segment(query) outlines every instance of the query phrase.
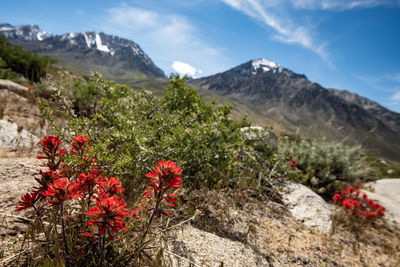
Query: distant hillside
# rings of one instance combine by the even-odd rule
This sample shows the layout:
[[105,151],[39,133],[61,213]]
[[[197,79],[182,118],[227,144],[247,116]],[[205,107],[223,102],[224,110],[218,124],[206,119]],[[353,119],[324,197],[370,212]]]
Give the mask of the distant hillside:
[[309,138],[321,138],[325,137],[353,144],[361,144],[373,152],[400,162],[400,114],[388,110],[375,102],[349,92],[323,88],[318,84],[310,82],[306,76],[295,73],[275,63],[262,59],[248,62],[222,73],[194,80],[190,83],[202,90],[208,90],[233,99],[250,109],[260,118],[286,129],[290,132],[297,132]]
[[29,51],[38,53],[40,55],[47,55],[57,59],[61,65],[76,68],[84,72],[101,71],[106,78],[120,80],[138,79],[151,77],[164,78],[165,76],[164,72],[154,64],[147,54],[134,42],[129,40],[101,33],[89,32],[73,33],[69,33],[62,35],[56,35],[43,31],[36,25],[14,26],[7,24],[0,24],[0,35],[4,36],[13,43],[21,46]]

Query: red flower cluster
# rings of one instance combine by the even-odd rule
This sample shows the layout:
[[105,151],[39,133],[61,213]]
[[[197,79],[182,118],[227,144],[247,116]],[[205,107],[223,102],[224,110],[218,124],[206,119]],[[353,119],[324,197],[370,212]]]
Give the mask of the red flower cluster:
[[62,144],[58,137],[52,136],[45,136],[42,140],[41,144],[42,148],[42,152],[43,151],[45,155],[40,155],[36,158],[41,159],[48,159],[48,164],[43,166],[45,167],[46,165],[49,169],[54,171],[58,169],[60,165],[63,160],[63,156],[67,153],[65,149],[60,149],[62,150],[58,151],[61,144]]
[[88,144],[89,144],[90,139],[84,135],[78,135],[73,138],[72,143],[73,151],[77,152],[82,150]]
[[179,175],[183,172],[176,164],[175,162],[162,160],[158,162],[154,167],[153,171],[145,175],[151,179],[150,189],[147,186],[147,191],[144,192],[143,196],[147,196],[147,204],[153,199],[157,200],[156,201],[156,207],[155,212],[164,215],[171,216],[172,214],[160,208],[161,203],[165,203],[170,206],[175,206],[176,194],[169,193],[167,192],[174,189],[178,190],[182,181]]
[[82,173],[78,175],[78,181],[80,193],[81,192],[85,194],[90,194],[92,193],[94,188],[96,187],[101,176],[101,172],[100,172],[96,170],[92,170],[92,172],[86,174]]
[[122,195],[125,190],[122,187],[118,179],[114,177],[110,177],[110,178],[105,177],[101,179],[100,179],[98,183],[97,188],[99,192],[99,195],[108,195],[106,196],[113,195]]
[[[43,152],[47,155],[53,155],[57,154],[57,151],[60,145],[62,144],[59,138],[60,137],[50,136],[45,136],[42,140],[41,144]],[[48,157],[38,156],[39,159],[46,158]]]
[[[153,171],[145,175],[152,180],[150,186],[154,188],[155,192],[163,188],[165,191],[171,188],[179,189],[182,181],[179,176],[182,172],[180,168],[176,164],[175,162],[162,160],[156,163],[159,165],[155,165]],[[164,187],[165,183],[168,186]]]
[[340,205],[347,210],[357,215],[362,216],[367,219],[373,220],[378,218],[384,216],[385,212],[385,208],[378,203],[374,202],[374,200],[368,198],[367,194],[363,193],[361,197],[361,191],[352,187],[347,188],[349,189],[344,190],[339,194],[335,194],[333,197],[333,203]]
[[298,161],[295,155],[294,157],[293,155],[292,159],[289,160],[289,166],[293,168],[294,169],[296,169],[298,165]]
[[40,195],[38,191],[32,191],[34,192],[30,193],[29,192],[24,195],[21,196],[21,201],[20,199],[19,204],[16,208],[15,211],[19,211],[34,207],[34,204],[40,199]]
[[[105,234],[109,228],[114,233],[118,230],[122,230],[129,229],[124,224],[126,223],[125,218],[135,214],[132,210],[125,209],[126,204],[123,198],[123,194],[124,190],[121,185],[118,179],[114,177],[109,178],[106,177],[96,180],[96,189],[97,195],[92,198],[96,201],[95,207],[91,207],[89,211],[84,213],[87,215],[96,217],[92,220],[88,220],[88,226],[94,231],[93,225],[97,225],[100,236]],[[84,235],[91,237],[92,234],[85,232]],[[111,240],[114,237],[108,232]]]
[[82,195],[79,191],[79,185],[78,183],[74,183],[70,181],[69,182],[67,178],[60,178],[58,179],[53,181],[53,183],[48,185],[48,189],[42,194],[46,197],[49,198],[48,203],[53,206],[58,205],[62,205],[67,199],[72,200],[72,199],[76,199],[82,196]]
[[[142,231],[141,243],[152,226],[152,221],[162,215],[173,215],[164,209],[163,203],[169,206],[175,206],[176,196],[175,191],[179,189],[182,181],[180,175],[182,171],[174,162],[162,160],[155,165],[153,171],[146,175],[150,180],[150,184],[145,193],[146,200],[133,210],[126,209],[127,204],[124,198],[124,190],[119,180],[114,177],[102,177],[102,172],[98,167],[96,158],[92,155],[89,138],[83,135],[76,135],[72,141],[72,149],[67,152],[60,148],[62,144],[59,137],[49,136],[44,137],[41,143],[44,156],[39,156],[40,159],[47,159],[48,170],[39,172],[38,177],[34,177],[39,184],[31,191],[22,196],[15,211],[19,211],[32,208],[36,211],[36,216],[48,224],[42,223],[40,232],[47,234],[46,226],[61,225],[62,234],[54,237],[63,241],[64,254],[75,253],[79,259],[86,258],[85,253],[100,254],[104,255],[104,244],[107,235],[113,241],[112,233],[128,229],[127,222],[129,218],[139,213],[140,209],[148,205],[149,216],[146,225],[136,232]],[[68,249],[81,241],[73,243],[75,237],[88,237],[92,238],[101,237],[103,244],[101,249],[94,249],[100,242],[94,242],[83,239],[86,243],[75,250],[84,249],[79,253],[72,252]],[[138,216],[134,219],[140,220]]]
[[[94,224],[98,227],[100,235],[104,235],[107,229],[111,229],[114,233],[118,230],[129,229],[125,225],[124,227],[125,221],[123,221],[124,217],[129,216],[132,211],[125,209],[126,205],[123,199],[119,199],[116,195],[110,197],[106,195],[101,195],[98,199],[95,207],[90,208],[90,210],[85,213],[86,215],[95,216],[94,220],[89,220],[88,225],[92,230]],[[113,237],[110,235],[111,239]]]

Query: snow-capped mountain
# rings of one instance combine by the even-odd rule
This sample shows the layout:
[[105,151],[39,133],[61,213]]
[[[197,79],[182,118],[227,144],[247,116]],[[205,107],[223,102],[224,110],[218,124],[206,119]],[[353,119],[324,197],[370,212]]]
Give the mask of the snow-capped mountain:
[[327,137],[341,141],[345,140],[353,144],[361,144],[368,148],[372,151],[396,160],[400,160],[400,114],[388,110],[372,100],[344,91],[324,88],[318,84],[310,82],[305,75],[298,74],[264,58],[250,61],[226,71],[211,76],[193,80],[192,84],[197,87],[213,91],[235,100],[247,106],[251,110],[256,112],[259,117],[267,118],[286,129],[291,129],[292,133],[299,131],[302,135],[310,138],[321,137]]
[[50,33],[45,31],[40,30],[38,26],[36,25],[31,25],[15,26],[15,27],[9,24],[0,24],[0,29],[1,35],[4,35],[7,39],[11,40],[30,41],[41,41],[45,39],[54,36]]
[[59,60],[62,65],[70,66],[87,71],[93,71],[100,70],[106,77],[115,78],[131,78],[134,76],[165,77],[164,72],[156,66],[144,51],[135,42],[122,38],[101,33],[91,32],[69,33],[61,35],[56,35],[41,30],[37,25],[15,26],[8,24],[0,24],[0,35],[4,35],[8,40],[23,47],[28,50],[43,55],[49,55]]

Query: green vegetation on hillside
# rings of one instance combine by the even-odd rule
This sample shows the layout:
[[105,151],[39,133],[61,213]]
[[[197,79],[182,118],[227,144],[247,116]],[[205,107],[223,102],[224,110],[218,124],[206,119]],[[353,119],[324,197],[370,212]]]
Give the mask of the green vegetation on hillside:
[[17,73],[22,75],[33,82],[37,82],[41,80],[40,79],[45,77],[50,68],[52,64],[56,62],[55,60],[47,56],[43,57],[38,56],[37,54],[33,54],[23,49],[16,45],[11,44],[4,36],[0,36],[0,78],[6,79],[17,80]]
[[[252,147],[246,147],[243,136],[240,131],[242,127],[250,125],[246,120],[237,122],[229,118],[231,106],[222,106],[218,107],[198,96],[195,90],[187,87],[185,80],[179,77],[171,79],[163,97],[157,97],[147,91],[137,92],[127,86],[106,81],[97,73],[91,80],[80,80],[78,84],[64,83],[64,85],[75,87],[68,90],[75,97],[74,102],[64,106],[64,115],[67,125],[58,126],[58,134],[68,140],[71,133],[81,133],[90,136],[94,142],[93,146],[99,162],[102,166],[107,166],[110,175],[117,175],[134,190],[141,186],[144,173],[158,160],[162,159],[173,160],[183,168],[186,179],[184,184],[185,188],[219,188],[233,185],[247,177],[252,178],[248,174],[253,166],[246,162],[253,160],[243,151],[253,151]],[[91,110],[82,112],[75,107],[85,106]],[[51,109],[43,109],[47,116],[51,118]],[[94,91],[97,98],[85,96],[92,95]],[[88,98],[94,102],[85,104]],[[65,92],[69,88],[65,88],[60,91]],[[269,167],[265,167],[266,173]]]
[[[187,86],[184,78],[177,77],[171,78],[163,95],[159,97],[148,91],[138,92],[127,86],[104,80],[100,73],[88,78],[62,75],[49,82],[43,82],[38,88],[42,93],[45,88],[53,87],[52,92],[56,89],[62,97],[57,103],[49,104],[62,109],[55,112],[44,105],[42,111],[55,123],[55,115],[63,117],[66,124],[56,124],[57,134],[69,141],[72,134],[82,133],[88,135],[94,142],[94,148],[100,164],[106,168],[110,175],[117,175],[135,192],[141,185],[141,178],[154,162],[160,159],[174,160],[181,166],[186,177],[184,187],[191,189],[202,188],[252,187],[260,190],[269,183],[268,178],[289,178],[309,186],[319,193],[329,197],[339,188],[356,180],[367,181],[376,176],[366,164],[364,155],[360,147],[350,147],[335,143],[321,142],[294,142],[284,141],[280,144],[279,153],[269,148],[267,143],[251,142],[241,133],[241,128],[251,126],[247,120],[236,121],[230,118],[231,106],[216,106],[214,102],[209,102],[200,97],[194,89]],[[296,167],[292,163],[294,158],[298,161]]]

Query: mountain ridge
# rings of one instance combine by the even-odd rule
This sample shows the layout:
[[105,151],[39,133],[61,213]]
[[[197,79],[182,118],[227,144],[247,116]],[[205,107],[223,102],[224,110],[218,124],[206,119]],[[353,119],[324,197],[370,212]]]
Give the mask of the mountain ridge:
[[60,35],[56,35],[42,30],[36,25],[31,25],[13,26],[9,24],[0,24],[0,35],[4,35],[8,40],[32,52],[36,52],[40,55],[46,55],[51,56],[59,60],[61,64],[68,66],[91,71],[98,70],[104,72],[107,78],[129,77],[134,75],[141,76],[162,78],[166,77],[163,71],[155,65],[148,55],[141,49],[139,45],[132,41],[127,39],[105,34],[105,33],[88,32],[68,33]]
[[305,75],[296,73],[275,63],[268,65],[273,67],[260,66],[260,62],[271,62],[263,58],[246,62],[221,73],[197,79],[190,81],[194,86],[221,94],[235,99],[265,117],[282,124],[292,132],[299,132],[310,138],[320,138],[327,137],[353,144],[361,144],[376,153],[387,156],[392,159],[400,161],[400,143],[396,140],[400,140],[400,114],[391,111],[371,100],[343,90],[327,89],[316,83],[309,81]]

